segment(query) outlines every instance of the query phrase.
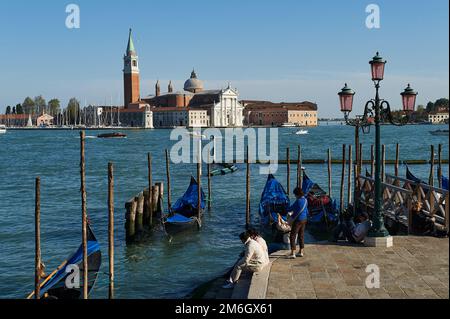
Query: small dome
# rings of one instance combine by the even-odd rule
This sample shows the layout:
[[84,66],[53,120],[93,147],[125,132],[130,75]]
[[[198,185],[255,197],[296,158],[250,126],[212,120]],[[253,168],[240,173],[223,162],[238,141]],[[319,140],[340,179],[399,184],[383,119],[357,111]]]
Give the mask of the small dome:
[[195,93],[202,91],[203,91],[204,86],[202,81],[198,79],[196,74],[195,71],[192,71],[190,79],[187,80],[184,85],[184,89],[185,91],[189,91]]

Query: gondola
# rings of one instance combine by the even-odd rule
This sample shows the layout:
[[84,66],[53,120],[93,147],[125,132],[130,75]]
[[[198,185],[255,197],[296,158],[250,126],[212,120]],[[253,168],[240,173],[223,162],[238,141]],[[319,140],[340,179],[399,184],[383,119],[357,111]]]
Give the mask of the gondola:
[[236,165],[229,164],[225,163],[221,164],[216,164],[218,167],[212,170],[210,174],[212,176],[217,176],[224,175],[236,172],[238,169]]
[[418,178],[414,175],[413,174],[410,170],[408,166],[406,164],[406,179],[414,182],[420,184],[427,184],[426,182]]
[[271,228],[272,233],[275,242],[282,242],[287,243],[287,238],[286,234],[289,233],[281,230],[278,224],[278,214],[280,214],[283,220],[287,222],[288,214],[288,209],[290,205],[290,201],[288,195],[282,186],[274,176],[271,173],[268,177],[265,187],[261,196],[259,211],[260,219],[263,226]]
[[[40,297],[46,299],[60,299],[64,300],[69,299],[81,299],[83,291],[83,276],[84,272],[83,267],[83,248],[81,244],[77,251],[64,262],[54,271],[41,282],[40,289]],[[88,254],[88,295],[91,292],[96,282],[101,264],[101,253],[100,246],[89,224],[87,230],[87,234],[88,242],[87,246]],[[67,288],[66,281],[76,267],[80,270],[79,277],[80,283],[79,288]],[[30,299],[34,297],[34,292],[27,297]]]
[[[164,225],[166,230],[169,234],[178,232],[196,227],[201,228],[201,217],[198,216],[198,184],[194,177],[191,177],[190,185],[185,193],[175,204],[171,209],[169,215],[164,218]],[[201,201],[200,206],[202,214],[206,206],[206,197],[202,189],[201,192]]]
[[322,229],[330,229],[338,222],[339,218],[338,210],[336,201],[331,198],[318,184],[314,182],[304,172],[303,177],[302,189],[308,201],[308,226],[311,227],[311,226]]
[[443,176],[441,177],[442,185],[442,189],[447,190],[448,192],[449,188],[449,179],[447,177]]

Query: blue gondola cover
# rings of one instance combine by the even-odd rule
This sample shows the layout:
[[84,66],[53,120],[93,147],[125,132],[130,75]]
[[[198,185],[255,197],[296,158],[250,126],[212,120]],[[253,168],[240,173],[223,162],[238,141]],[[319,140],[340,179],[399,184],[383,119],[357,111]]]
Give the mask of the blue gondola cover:
[[276,221],[277,219],[277,214],[280,213],[286,219],[287,209],[290,205],[290,202],[287,194],[283,187],[276,179],[272,174],[270,174],[266,183],[264,190],[262,194],[260,203],[259,212],[263,224],[269,225],[272,219]]
[[[198,207],[198,184],[196,180],[192,176],[191,180],[190,185],[184,195],[173,205],[172,210],[173,215],[181,215],[185,217],[192,217],[191,215],[195,214]],[[206,198],[205,193],[201,189],[201,209],[204,210],[206,206]],[[177,218],[179,217],[174,217]]]

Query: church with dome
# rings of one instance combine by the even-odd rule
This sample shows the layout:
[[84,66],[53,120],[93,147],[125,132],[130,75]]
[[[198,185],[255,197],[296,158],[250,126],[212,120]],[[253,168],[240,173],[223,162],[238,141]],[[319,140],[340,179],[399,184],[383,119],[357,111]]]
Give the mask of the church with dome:
[[[170,112],[185,110],[199,111],[201,110],[206,111],[207,117],[207,127],[239,127],[243,126],[243,116],[244,108],[239,102],[239,98],[237,89],[232,88],[230,84],[225,89],[212,89],[208,90],[204,88],[204,83],[198,77],[194,69],[190,76],[186,81],[182,90],[175,90],[172,82],[169,82],[166,93],[161,93],[161,86],[159,80],[155,86],[155,94],[141,100],[155,108],[156,113],[165,111]],[[158,120],[155,118],[155,126],[158,126]],[[177,120],[173,122],[179,123]]]

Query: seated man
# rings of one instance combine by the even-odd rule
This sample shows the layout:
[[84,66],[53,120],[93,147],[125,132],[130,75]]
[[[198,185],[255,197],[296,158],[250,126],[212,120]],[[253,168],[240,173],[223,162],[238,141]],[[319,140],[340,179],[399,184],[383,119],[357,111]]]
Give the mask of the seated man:
[[372,225],[370,221],[367,213],[361,213],[357,218],[357,224],[351,219],[345,220],[340,224],[336,228],[334,232],[334,241],[337,242],[343,233],[346,240],[352,243],[362,243],[366,237]]
[[250,237],[249,232],[245,232],[240,235],[241,242],[245,245],[245,249],[244,256],[238,261],[233,270],[230,278],[223,288],[228,289],[232,289],[239,279],[241,275],[242,271],[258,272],[262,270],[263,268],[269,264],[269,260],[267,256],[267,253],[261,245]]
[[435,217],[429,217],[422,213],[422,202],[415,202],[412,208],[412,229],[411,233],[418,235],[426,236],[427,235],[431,235],[435,233]]

